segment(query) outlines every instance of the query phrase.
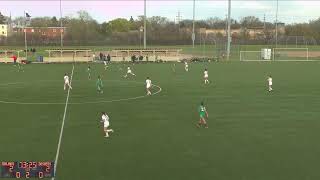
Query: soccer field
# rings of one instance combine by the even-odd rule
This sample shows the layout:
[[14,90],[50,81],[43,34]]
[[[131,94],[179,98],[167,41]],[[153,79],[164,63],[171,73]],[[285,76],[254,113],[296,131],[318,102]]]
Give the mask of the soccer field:
[[[66,110],[67,91],[63,91],[63,74],[72,72],[73,64],[32,64],[24,66],[25,72],[20,72],[12,65],[0,64],[0,161],[55,161],[63,119],[65,120],[56,173],[56,180],[193,180],[312,180],[320,178],[319,166],[320,104],[319,62],[220,62],[218,63],[189,63],[189,72],[185,72],[183,63],[176,64],[176,73],[172,71],[172,64],[159,64],[155,63],[130,65],[137,77],[123,78],[127,66],[123,64],[113,64],[105,71],[102,64],[90,64],[92,69],[92,80],[87,80],[87,64],[75,64],[70,94]],[[209,114],[208,129],[195,127],[199,117],[197,109],[202,100],[205,104]],[[100,121],[102,111],[106,111],[110,117],[110,123],[115,132],[105,139]],[[152,88],[155,95],[146,97],[144,81],[148,75],[157,87]],[[104,83],[104,94],[97,94],[95,84],[98,75],[101,75]],[[203,68],[208,68],[211,84],[203,85]],[[274,93],[267,92],[267,77],[272,74]]]

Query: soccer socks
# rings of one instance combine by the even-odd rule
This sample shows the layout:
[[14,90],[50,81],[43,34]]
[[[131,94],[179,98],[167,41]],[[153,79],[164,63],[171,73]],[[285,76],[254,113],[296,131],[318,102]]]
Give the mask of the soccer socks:
[[105,131],[105,137],[109,137],[109,132],[114,132],[113,129],[109,129]]

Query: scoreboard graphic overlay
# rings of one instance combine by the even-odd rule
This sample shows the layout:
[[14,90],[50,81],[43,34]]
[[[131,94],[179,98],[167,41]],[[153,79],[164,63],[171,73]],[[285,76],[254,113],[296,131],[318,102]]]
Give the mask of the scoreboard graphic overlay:
[[0,165],[0,178],[46,178],[50,178],[54,177],[54,162],[48,161],[43,162],[33,161],[2,161]]

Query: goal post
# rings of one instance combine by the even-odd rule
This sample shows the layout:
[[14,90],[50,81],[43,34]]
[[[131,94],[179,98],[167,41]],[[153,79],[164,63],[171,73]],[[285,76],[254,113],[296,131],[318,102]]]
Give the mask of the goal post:
[[309,61],[309,49],[307,48],[273,48],[273,53],[272,51],[273,56],[273,60],[276,61]]
[[[264,49],[260,50],[262,51],[240,51],[240,61],[271,61],[271,57],[269,58],[267,58]],[[271,51],[270,54],[271,56]]]

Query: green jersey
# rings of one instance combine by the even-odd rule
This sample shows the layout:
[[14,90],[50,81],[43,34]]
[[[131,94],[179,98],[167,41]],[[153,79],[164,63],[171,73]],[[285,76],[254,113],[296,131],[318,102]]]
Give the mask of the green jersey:
[[198,109],[198,110],[200,117],[205,117],[206,113],[206,108],[204,106],[200,105]]
[[103,84],[101,79],[98,79],[96,83],[96,86],[100,88],[103,87]]

